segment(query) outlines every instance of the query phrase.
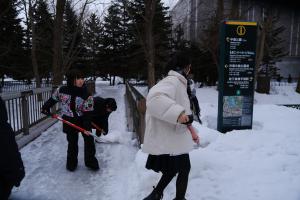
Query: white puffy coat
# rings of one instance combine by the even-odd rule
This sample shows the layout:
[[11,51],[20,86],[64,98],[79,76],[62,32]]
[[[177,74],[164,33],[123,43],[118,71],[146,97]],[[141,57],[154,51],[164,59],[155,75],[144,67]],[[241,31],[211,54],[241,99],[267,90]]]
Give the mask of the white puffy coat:
[[151,88],[147,96],[146,105],[147,106],[145,119],[146,123],[144,142],[142,148],[143,152],[154,155],[167,154],[175,154],[173,155],[187,153],[193,149],[193,143],[191,135],[186,126],[178,123],[177,120],[180,114],[184,111],[187,115],[191,114],[190,103],[187,93],[187,81],[185,77],[178,73],[171,70],[166,77]]

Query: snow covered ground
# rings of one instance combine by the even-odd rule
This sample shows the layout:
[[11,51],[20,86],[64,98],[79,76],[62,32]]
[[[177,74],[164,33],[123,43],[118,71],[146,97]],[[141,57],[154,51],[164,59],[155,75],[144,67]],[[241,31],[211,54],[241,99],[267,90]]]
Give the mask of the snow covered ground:
[[[284,86],[289,88],[272,88],[272,95],[255,94],[255,100],[252,130],[238,130],[222,134],[216,131],[217,123],[217,91],[213,88],[197,88],[197,96],[200,103],[203,126],[194,121],[193,125],[198,129],[202,144],[209,144],[204,148],[196,149],[190,153],[192,166],[186,198],[192,200],[300,200],[300,110],[274,105],[275,104],[300,104],[300,95],[294,92],[291,86]],[[22,155],[26,169],[26,176],[20,187],[13,190],[12,199],[21,200],[140,200],[147,195],[160,178],[160,174],[145,169],[144,167],[147,156],[136,147],[137,143],[132,134],[126,130],[125,108],[124,97],[125,89],[123,85],[111,87],[107,82],[97,82],[97,95],[117,98],[118,110],[110,115],[110,132],[105,139],[120,142],[116,144],[96,144],[97,154],[101,169],[97,172],[90,171],[84,166],[83,157],[83,141],[81,137],[79,144],[79,166],[75,172],[68,172],[65,168],[67,142],[61,128],[61,123],[56,124],[50,128],[39,137],[21,150]],[[175,196],[175,181],[173,180],[166,189],[164,195],[164,200],[172,200]]]

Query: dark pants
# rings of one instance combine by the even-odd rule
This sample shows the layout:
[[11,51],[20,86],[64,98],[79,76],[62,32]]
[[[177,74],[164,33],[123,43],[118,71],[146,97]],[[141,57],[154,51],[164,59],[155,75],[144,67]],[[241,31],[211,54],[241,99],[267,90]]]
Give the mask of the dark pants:
[[155,189],[154,189],[156,193],[161,194],[162,194],[167,185],[170,183],[174,176],[178,173],[177,179],[176,182],[176,200],[183,200],[185,196],[187,188],[188,182],[189,173],[191,168],[189,157],[190,156],[184,156],[182,160],[181,158],[181,162],[186,162],[181,164],[178,168],[178,171],[167,171],[167,170],[162,172],[163,174]]
[[[179,171],[178,174],[176,182],[176,199],[181,200],[183,200],[185,196],[187,188],[188,183],[189,169],[184,169],[186,170]],[[168,173],[164,172],[160,180],[155,189],[156,192],[160,194],[162,194],[167,185],[168,185],[176,174],[177,173]]]
[[0,182],[0,199],[3,200],[7,200],[11,193],[12,187],[13,189],[13,184],[1,179]]
[[[68,147],[67,154],[67,158],[68,162],[73,162],[77,163],[78,151],[78,139],[79,135],[77,131],[75,130],[71,130],[73,131],[69,131],[65,134],[67,134]],[[82,133],[81,133],[83,137],[84,141],[84,154],[85,164],[89,163],[90,162],[95,159],[95,145],[93,136],[88,136]]]

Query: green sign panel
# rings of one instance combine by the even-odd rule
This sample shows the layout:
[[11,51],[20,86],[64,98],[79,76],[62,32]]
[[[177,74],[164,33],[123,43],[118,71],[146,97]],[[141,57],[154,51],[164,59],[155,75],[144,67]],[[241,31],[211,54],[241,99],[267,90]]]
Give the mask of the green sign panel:
[[257,22],[251,22],[225,21],[221,25],[220,50],[219,79],[218,119],[218,131],[225,133],[225,132],[237,129],[252,129],[254,87],[255,61],[256,51],[256,44]]

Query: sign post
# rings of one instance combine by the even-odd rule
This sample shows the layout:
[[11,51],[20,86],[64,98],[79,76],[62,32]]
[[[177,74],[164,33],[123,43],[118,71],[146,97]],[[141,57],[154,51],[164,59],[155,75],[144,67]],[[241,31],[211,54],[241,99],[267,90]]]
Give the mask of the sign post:
[[223,133],[236,129],[252,129],[254,86],[255,64],[256,48],[256,44],[257,22],[226,21],[221,24],[220,51],[219,78],[218,84],[219,88],[218,109],[218,121],[217,130]]

